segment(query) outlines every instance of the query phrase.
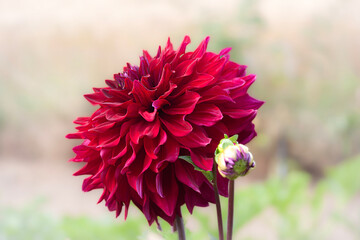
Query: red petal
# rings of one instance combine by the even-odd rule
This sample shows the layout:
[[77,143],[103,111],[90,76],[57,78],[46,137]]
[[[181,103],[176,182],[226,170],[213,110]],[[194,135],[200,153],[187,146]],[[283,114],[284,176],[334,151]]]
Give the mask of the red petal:
[[208,43],[210,39],[209,35],[208,37],[205,38],[200,44],[197,49],[193,52],[192,57],[193,58],[198,58],[202,57],[205,53],[207,48]]
[[183,40],[183,41],[178,49],[174,58],[172,62],[171,63],[172,66],[176,66],[176,65],[181,57],[185,52],[187,46],[191,41],[190,42],[190,38],[189,36],[185,36]]
[[232,49],[231,47],[227,47],[229,48],[225,48],[220,51],[219,56],[223,56],[229,53]]
[[184,120],[185,116],[183,115],[175,115],[171,116],[165,115],[164,116],[160,118],[162,123],[163,123],[169,132],[173,135],[179,137],[185,136],[190,133],[193,129],[191,125],[191,124]]
[[213,162],[213,158],[211,158],[204,156],[201,152],[201,150],[189,149],[191,158],[195,165],[202,169],[206,171],[210,171],[212,170]]
[[199,180],[199,176],[195,172],[194,167],[190,164],[183,160],[179,160],[175,162],[175,171],[177,179],[181,182],[187,186],[191,188],[195,191],[200,193],[200,191],[198,183],[200,182]]
[[159,208],[163,210],[166,215],[171,216],[174,214],[178,196],[178,185],[174,176],[173,170],[169,167],[157,175],[156,180],[156,185],[157,191],[159,195],[154,194],[154,201],[159,207]]
[[92,131],[102,133],[111,128],[115,125],[115,122],[111,122],[105,121],[107,122],[104,122],[95,126],[95,127],[89,129],[88,131]]
[[169,137],[168,138],[166,142],[161,148],[158,154],[159,162],[156,166],[156,167],[158,170],[162,168],[166,162],[175,162],[179,156],[180,148],[179,144],[173,139]]
[[143,137],[144,136],[148,136],[151,138],[153,138],[157,136],[159,132],[160,126],[160,122],[157,118],[154,122],[150,122],[150,123],[143,120],[141,120],[133,125],[130,129],[130,137],[132,141],[133,142],[137,144],[139,143],[139,139]]
[[127,154],[124,156],[122,161],[126,162],[125,163],[121,171],[121,174],[124,174],[129,171],[129,169],[131,165],[134,161],[136,158],[136,150],[133,145],[131,141],[130,143],[132,152],[130,152],[130,148],[128,148]]
[[211,101],[219,103],[219,101],[221,101],[234,102],[234,101],[225,90],[221,89],[219,86],[215,86],[211,88],[200,93],[201,97],[198,102],[199,103]]
[[127,174],[127,178],[130,186],[135,190],[140,197],[141,199],[143,196],[143,175],[138,176],[138,175]]
[[195,71],[196,63],[197,65],[197,60],[191,59],[189,60],[184,61],[178,65],[177,66],[175,69],[175,76],[173,77],[185,77],[190,75]]
[[219,58],[219,55],[209,52],[207,52],[201,60],[197,66],[197,71],[200,73],[205,73],[209,74],[213,76],[218,76],[221,72],[222,71],[227,60],[226,58]]
[[173,72],[169,63],[166,63],[162,71],[162,74],[158,84],[156,87],[156,92],[159,93],[164,93],[169,87],[169,79]]
[[244,79],[240,77],[236,78],[234,78],[230,80],[224,81],[219,84],[219,87],[223,89],[228,90],[238,88],[242,88],[245,84],[246,83]]
[[230,93],[231,97],[235,99],[236,98],[245,94],[246,94],[248,89],[256,79],[256,75],[252,74],[241,78],[244,82],[245,83],[231,89]]
[[154,120],[156,116],[157,110],[156,108],[151,112],[149,112],[143,109],[141,109],[140,108],[139,113],[146,121],[150,122],[154,121]]
[[146,106],[146,107],[151,105],[153,96],[154,96],[155,91],[154,90],[150,90],[148,89],[144,86],[137,80],[135,80],[133,84],[133,90],[129,93],[132,93],[136,101],[137,102],[142,104],[140,105]]
[[242,109],[231,108],[227,108],[225,109],[221,109],[221,110],[224,115],[228,115],[229,117],[239,119],[237,118],[242,118],[256,114],[256,110],[250,109],[246,110]]
[[186,117],[186,119],[190,122],[200,126],[211,126],[215,124],[223,118],[223,116],[220,110],[216,105],[212,104],[198,104],[194,112]]
[[168,114],[174,115],[175,114],[188,114],[192,113],[195,107],[197,102],[200,98],[200,96],[198,93],[189,91],[171,101],[172,102],[170,107],[168,108],[164,108],[163,111],[164,112]]
[[82,138],[82,133],[81,132],[79,133],[75,133],[67,134],[65,137],[69,139],[82,139],[83,137]]
[[152,159],[156,159],[159,157],[155,154],[157,154],[159,150],[161,145],[162,145],[166,142],[167,138],[167,136],[164,130],[160,129],[160,131],[159,135],[155,139],[151,139],[147,137],[144,138],[144,148],[148,156],[149,155]]
[[253,98],[247,94],[244,95],[235,99],[238,108],[239,107],[245,109],[257,109],[261,107],[264,103],[263,101],[260,101],[254,98]]
[[159,109],[166,105],[170,105],[170,102],[168,100],[161,98],[156,100],[152,103],[152,105],[155,109]]
[[214,79],[215,79],[214,76],[211,75],[206,73],[199,73],[192,75],[192,79],[183,87],[186,89],[202,88],[207,86],[213,83]]
[[96,93],[88,94],[84,95],[84,96],[91,104],[96,105],[104,102],[107,98],[100,92],[94,92]]
[[176,137],[176,140],[184,146],[190,148],[192,148],[203,147],[207,145],[211,142],[211,138],[208,138],[207,134],[206,133],[202,128],[195,126],[193,127],[193,131],[187,135],[183,137]]

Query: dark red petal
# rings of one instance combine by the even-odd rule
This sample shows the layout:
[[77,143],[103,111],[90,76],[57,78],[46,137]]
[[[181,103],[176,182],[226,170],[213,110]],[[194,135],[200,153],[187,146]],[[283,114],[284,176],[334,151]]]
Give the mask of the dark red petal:
[[[122,162],[123,160],[125,164],[121,170],[121,174],[126,174],[124,173],[128,172],[130,166],[134,161],[136,158],[136,150],[133,145],[131,141],[130,144],[131,148],[128,148],[127,154],[123,157]],[[136,190],[135,187],[134,189]]]
[[153,159],[157,159],[158,158],[156,154],[155,153],[155,148],[156,148],[155,144],[156,144],[154,139],[152,139],[145,137],[144,140],[144,148],[146,152],[147,156],[148,156]]
[[67,134],[65,137],[69,139],[79,139],[83,138],[82,135],[82,133],[80,132],[76,133]]
[[100,169],[102,165],[101,160],[99,161],[94,161],[88,162],[79,170],[72,175],[76,176],[88,174],[91,175],[97,174],[95,173]]
[[198,104],[205,102],[208,102],[220,104],[223,102],[234,102],[234,101],[225,90],[221,89],[219,86],[215,86],[211,88],[204,91],[199,92],[201,96],[201,97],[198,102]]
[[126,174],[127,178],[128,181],[130,186],[135,190],[140,198],[143,198],[143,175],[137,176],[138,175]]
[[184,61],[178,65],[177,66],[175,69],[175,73],[174,77],[185,77],[191,75],[195,70],[196,65],[198,60],[191,59],[189,60]]
[[246,131],[254,131],[251,125],[251,121],[254,119],[256,115],[256,111],[254,111],[253,114],[250,115],[243,118],[235,119],[234,119],[227,117],[223,119],[224,124],[228,126],[229,134],[230,135],[238,134],[239,136],[243,134],[245,130],[247,135],[249,133]]
[[135,99],[135,101],[146,107],[151,105],[153,96],[154,96],[155,92],[154,90],[150,90],[148,89],[144,86],[137,80],[135,80],[133,84],[133,90],[129,93],[132,93]]
[[147,187],[147,190],[153,193],[155,193],[157,192],[156,187],[156,178],[157,174],[152,171],[146,171],[144,174],[144,181]]
[[213,162],[213,158],[211,158],[204,156],[200,149],[189,149],[191,158],[195,165],[202,169],[206,171],[210,171],[212,170]]
[[172,138],[168,136],[166,143],[161,147],[159,153],[158,152],[159,160],[160,160],[156,167],[158,170],[162,168],[166,162],[175,162],[178,158],[180,150],[180,147],[178,143]]
[[246,144],[254,138],[257,134],[254,128],[255,128],[254,124],[251,123],[247,125],[246,126],[243,131],[239,135],[238,142],[242,144]]
[[119,134],[120,130],[115,128],[101,134],[99,134],[98,139],[97,147],[112,147],[116,146],[119,142],[120,138]]
[[153,139],[146,137],[144,139],[144,148],[147,154],[148,155],[153,159],[157,159],[158,157],[156,154],[159,152],[160,146],[164,144],[166,142],[167,138],[167,136],[164,130],[160,129],[160,132],[158,136],[154,139]]
[[212,104],[198,104],[196,108],[193,113],[187,116],[186,119],[190,122],[200,126],[211,126],[215,124],[223,118],[223,116],[220,110],[216,105]]
[[241,88],[245,85],[246,81],[242,78],[241,77],[237,78],[234,78],[230,80],[224,81],[222,81],[219,85],[219,87],[225,90],[229,90],[237,88]]
[[205,73],[209,74],[213,76],[219,76],[219,75],[223,69],[225,64],[227,60],[226,58],[219,58],[219,56],[213,53],[207,52],[201,60],[198,65],[197,70],[200,73]]
[[197,73],[193,75],[192,74],[192,78],[184,87],[184,89],[195,89],[202,88],[208,86],[213,83],[215,78],[211,75],[206,73]]
[[191,132],[193,128],[192,128],[191,124],[184,120],[185,116],[183,115],[176,115],[170,116],[166,115],[162,115],[161,120],[161,121],[163,124],[172,135],[179,137],[185,136]]
[[257,109],[261,107],[264,103],[263,101],[260,101],[254,98],[253,98],[247,94],[244,95],[235,99],[236,102],[238,107],[245,109]]
[[157,110],[156,108],[151,112],[150,112],[144,109],[140,109],[139,112],[139,113],[146,121],[150,122],[154,121],[154,120],[156,116]]
[[148,136],[151,138],[153,138],[157,136],[159,132],[160,127],[160,123],[158,119],[157,119],[153,122],[149,122],[142,120],[139,121],[133,125],[130,129],[130,137],[132,141],[133,142],[137,144],[139,143],[139,139],[143,137],[144,136]]
[[205,54],[209,40],[210,40],[210,37],[209,36],[205,38],[200,44],[197,49],[193,52],[192,57],[192,58],[196,59],[194,58],[200,58]]
[[155,109],[159,109],[166,105],[170,105],[170,102],[168,100],[161,98],[156,100],[152,103],[152,105]]
[[230,94],[233,99],[234,99],[246,94],[248,89],[252,84],[255,80],[256,79],[256,75],[252,74],[241,78],[244,82],[244,84],[236,86],[230,90]]
[[154,196],[154,201],[159,207],[161,209],[169,216],[172,216],[174,212],[176,206],[178,194],[178,185],[175,179],[175,175],[172,170],[171,167],[167,167],[166,170],[163,171],[156,176],[156,184],[157,192],[160,194]]
[[109,121],[117,121],[117,122],[121,121],[126,118],[127,110],[125,109],[119,109],[116,111],[112,110],[114,109],[109,109],[106,113],[106,119]]
[[85,178],[82,185],[82,189],[85,193],[86,192],[96,189],[103,188],[104,186],[100,179],[93,179],[91,175],[90,177]]
[[175,162],[175,170],[176,178],[181,182],[195,191],[200,193],[199,184],[200,180],[198,175],[195,171],[193,166],[185,161],[183,160],[179,160]]
[[75,124],[85,125],[89,123],[90,119],[89,117],[78,117],[77,119],[73,121]]
[[216,171],[217,173],[217,184],[219,192],[219,194],[225,197],[228,197],[228,185],[229,179],[225,178],[220,175],[218,171]]
[[204,129],[196,126],[194,126],[192,131],[187,135],[183,137],[176,137],[176,140],[184,146],[190,148],[204,147],[205,146],[209,144],[211,140],[207,135]]
[[227,47],[229,48],[225,48],[220,51],[219,56],[223,56],[229,53],[232,49],[231,47]]
[[227,115],[232,118],[241,118],[253,115],[254,114],[256,114],[256,110],[250,109],[244,110],[246,109],[229,108],[220,109],[224,115]]
[[[195,192],[192,190],[186,187],[184,187],[185,193],[185,202],[188,209],[191,214],[192,214],[193,210],[194,207],[197,206],[205,207],[209,205],[209,201],[206,199],[204,199],[204,194],[202,191],[201,193]],[[212,191],[212,195],[214,196],[214,194]]]
[[87,94],[83,96],[91,103],[91,104],[96,105],[104,102],[107,98],[100,92],[95,92],[97,93]]
[[166,63],[162,71],[162,74],[158,84],[156,87],[156,91],[159,95],[159,93],[164,93],[169,87],[169,79],[173,72],[171,69],[171,68],[170,64]]
[[172,66],[176,66],[181,57],[185,52],[187,46],[191,41],[190,42],[190,38],[189,36],[185,36],[183,40],[183,41],[178,49],[174,58],[172,62],[171,63]]
[[115,125],[115,122],[104,122],[100,124],[99,124],[94,127],[89,129],[88,131],[92,131],[100,133],[102,133],[111,128]]
[[171,106],[168,108],[164,108],[163,111],[167,114],[172,114],[170,115],[179,114],[188,114],[192,113],[195,107],[197,102],[200,98],[200,96],[198,93],[189,91],[171,101]]
[[221,78],[225,79],[230,80],[236,77],[244,77],[246,73],[246,70],[247,66],[245,65],[240,65],[234,62],[230,61],[227,61],[223,69],[221,74]]

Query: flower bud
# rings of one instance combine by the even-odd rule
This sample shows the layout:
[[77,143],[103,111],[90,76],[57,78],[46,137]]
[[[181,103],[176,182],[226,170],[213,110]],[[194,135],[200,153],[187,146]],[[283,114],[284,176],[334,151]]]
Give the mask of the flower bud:
[[219,172],[222,176],[231,180],[235,179],[239,176],[245,176],[249,171],[251,169],[255,167],[255,162],[252,155],[246,146],[241,144],[237,144],[235,145],[230,145],[225,148],[222,152],[220,152],[217,158]]

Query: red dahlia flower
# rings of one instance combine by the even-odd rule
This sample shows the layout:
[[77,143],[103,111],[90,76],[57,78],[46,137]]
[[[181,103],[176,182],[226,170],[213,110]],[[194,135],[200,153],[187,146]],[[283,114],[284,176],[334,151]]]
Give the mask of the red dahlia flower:
[[[218,54],[206,51],[209,36],[192,52],[184,52],[191,39],[186,35],[178,50],[174,50],[169,39],[164,50],[159,49],[154,58],[145,50],[138,66],[127,64],[122,73],[114,74],[114,80],[106,80],[107,87],[94,89],[94,93],[85,95],[89,102],[100,107],[89,117],[81,117],[73,122],[79,124],[77,133],[69,134],[66,138],[84,139],[83,143],[73,149],[76,155],[71,161],[87,163],[73,175],[91,175],[83,181],[83,191],[89,191],[93,189],[104,189],[99,201],[105,200],[106,206],[118,216],[125,206],[125,219],[131,201],[141,210],[151,225],[159,216],[173,226],[176,215],[181,215],[180,207],[185,203],[190,213],[195,206],[207,206],[215,201],[213,186],[201,172],[194,169],[193,165],[182,159],[178,156],[190,156],[195,165],[204,170],[212,170],[214,152],[219,142],[225,134],[231,135],[239,134],[238,141],[243,144],[249,142],[256,134],[252,121],[263,102],[257,100],[247,95],[247,89],[255,80],[255,75],[245,75],[246,66],[238,64],[229,60],[229,48],[224,49]],[[227,180],[218,174],[218,185],[220,194],[227,197]]]

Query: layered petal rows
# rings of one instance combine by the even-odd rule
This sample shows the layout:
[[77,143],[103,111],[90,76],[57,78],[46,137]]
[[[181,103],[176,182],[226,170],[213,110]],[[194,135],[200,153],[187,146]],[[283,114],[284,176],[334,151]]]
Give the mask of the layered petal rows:
[[[252,121],[256,115],[258,108],[264,103],[249,96],[246,91],[255,80],[255,75],[246,75],[246,66],[238,64],[229,60],[229,48],[223,50],[218,54],[206,51],[209,37],[202,41],[194,52],[186,52],[186,47],[190,42],[190,38],[186,35],[178,50],[174,50],[170,40],[163,51],[160,47],[154,58],[145,50],[138,66],[127,64],[122,73],[115,74],[113,80],[106,80],[107,87],[94,89],[94,93],[85,95],[86,100],[99,108],[89,117],[80,117],[73,122],[79,125],[76,133],[68,134],[67,138],[83,139],[82,144],[73,148],[76,155],[71,161],[86,163],[75,175],[90,175],[83,181],[83,190],[103,189],[99,202],[105,200],[106,206],[118,216],[124,207],[126,216],[131,201],[141,210],[150,224],[160,217],[173,225],[176,215],[181,215],[180,208],[185,203],[190,213],[197,206],[206,206],[210,203],[215,203],[213,186],[200,171],[195,170],[193,165],[182,159],[178,156],[190,156],[195,165],[204,170],[212,170],[214,153],[219,142],[225,134],[231,135],[239,134],[238,142],[244,144],[248,142],[256,135]],[[218,185],[220,194],[227,196],[227,180],[218,175]]]

